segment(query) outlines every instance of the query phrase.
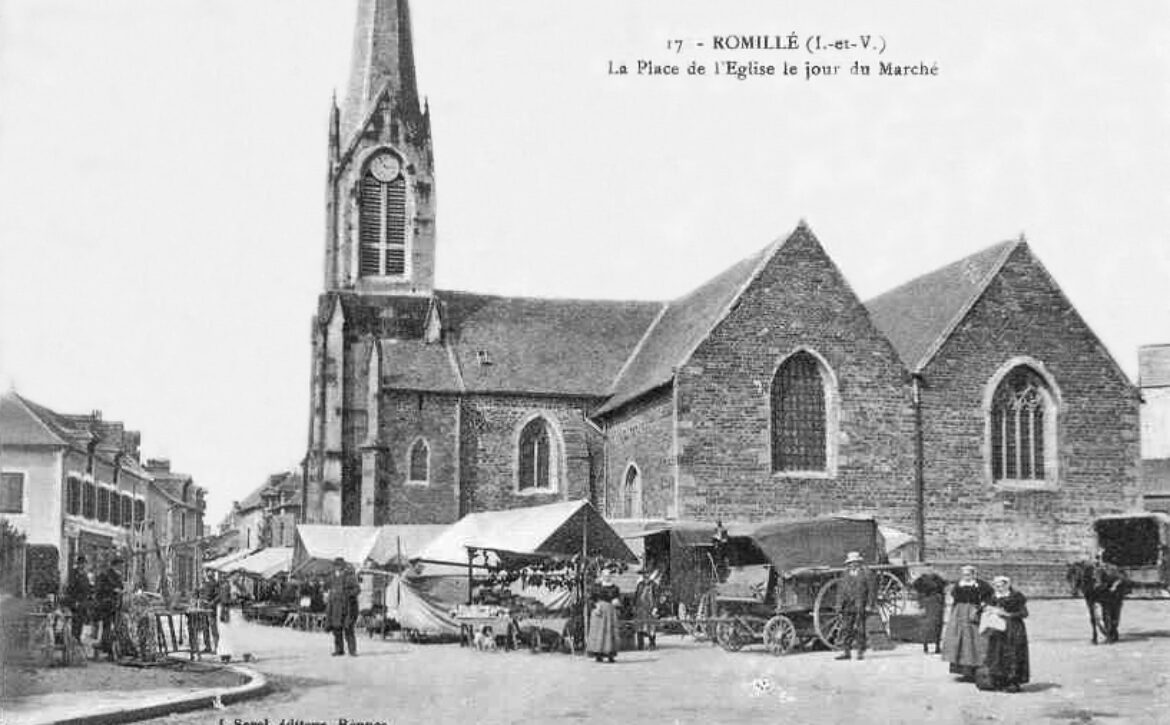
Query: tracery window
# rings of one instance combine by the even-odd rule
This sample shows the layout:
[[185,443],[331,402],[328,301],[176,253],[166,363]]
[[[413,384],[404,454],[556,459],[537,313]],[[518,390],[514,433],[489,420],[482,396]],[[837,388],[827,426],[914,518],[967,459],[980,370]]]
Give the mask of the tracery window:
[[1042,481],[1048,478],[1049,461],[1055,409],[1053,398],[1044,381],[1035,371],[1026,366],[1018,366],[1007,374],[998,385],[991,405],[989,431],[992,480]]
[[771,430],[772,470],[779,472],[804,471],[826,471],[828,467],[827,434],[827,405],[825,385],[818,360],[812,355],[803,351],[790,356],[780,367],[773,378],[771,392]]
[[552,490],[554,482],[552,472],[552,443],[548,422],[538,417],[527,423],[521,431],[518,447],[518,487],[521,492],[533,490]]

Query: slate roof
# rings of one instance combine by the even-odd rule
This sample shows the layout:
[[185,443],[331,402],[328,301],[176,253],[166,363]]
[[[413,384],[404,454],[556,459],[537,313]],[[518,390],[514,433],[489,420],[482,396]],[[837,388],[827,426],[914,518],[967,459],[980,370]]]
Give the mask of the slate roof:
[[1140,347],[1139,352],[1139,383],[1142,388],[1165,387],[1170,386],[1170,345],[1151,345]]
[[648,391],[670,382],[673,378],[675,369],[709,333],[757,270],[762,262],[778,248],[778,243],[774,243],[757,253],[737,263],[687,295],[669,303],[614,383],[611,398],[595,413],[602,414],[615,409]]
[[3,432],[3,443],[9,445],[47,445],[58,446],[67,445],[71,436],[56,418],[55,414],[10,391],[0,396],[0,428]]
[[995,245],[929,273],[916,278],[865,303],[873,322],[890,341],[907,367],[913,371],[921,370],[967,313],[1002,267],[1009,255],[1024,242],[1014,240]]
[[[470,392],[519,392],[542,394],[604,396],[630,354],[663,306],[658,302],[545,299],[492,296],[442,290],[435,295],[440,299],[445,342],[454,354],[455,368],[448,357],[445,371],[414,371],[410,375],[424,375],[428,381],[450,385],[461,378],[463,388]],[[429,365],[438,365],[438,354],[416,350],[402,351],[408,356],[425,357]],[[384,354],[394,346],[383,346]]]

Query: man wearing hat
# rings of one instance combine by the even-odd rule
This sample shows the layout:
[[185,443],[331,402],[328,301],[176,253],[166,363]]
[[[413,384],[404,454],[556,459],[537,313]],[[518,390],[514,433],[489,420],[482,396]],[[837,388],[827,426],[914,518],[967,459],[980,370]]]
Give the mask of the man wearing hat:
[[840,632],[842,653],[835,658],[842,661],[852,659],[851,651],[856,644],[857,659],[863,660],[866,647],[866,621],[868,611],[874,607],[876,595],[874,582],[871,572],[865,567],[863,558],[858,551],[850,551],[845,558],[846,572],[839,580],[837,591],[836,608],[840,618]]
[[76,557],[75,566],[70,572],[63,603],[70,611],[72,616],[71,627],[73,638],[80,643],[83,626],[89,621],[93,604],[93,583],[85,555],[81,554]]
[[656,649],[656,626],[655,621],[658,616],[658,608],[660,596],[660,588],[653,571],[648,568],[640,569],[640,579],[635,590],[634,599],[634,612],[637,623],[636,636],[638,650],[643,650],[648,640],[650,650]]
[[358,615],[358,595],[361,588],[356,576],[343,557],[336,557],[333,563],[333,570],[329,580],[326,608],[326,627],[333,633],[334,643],[333,656],[344,655],[346,647],[350,656],[357,656],[355,628]]
[[115,554],[109,561],[105,570],[97,577],[94,595],[94,612],[96,621],[100,623],[101,631],[100,648],[105,651],[109,659],[114,659],[115,642],[114,629],[121,607],[123,584],[121,569],[124,560]]

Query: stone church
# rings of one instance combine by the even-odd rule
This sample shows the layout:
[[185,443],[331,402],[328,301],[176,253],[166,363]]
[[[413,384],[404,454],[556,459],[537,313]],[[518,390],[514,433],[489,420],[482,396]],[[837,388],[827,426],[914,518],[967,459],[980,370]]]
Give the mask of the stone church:
[[1023,239],[996,244],[879,296],[862,302],[806,224],[677,299],[663,302],[516,298],[435,289],[436,187],[429,111],[416,86],[407,0],[360,0],[348,91],[329,121],[324,282],[312,331],[311,420],[304,495],[306,521],[346,524],[445,523],[470,512],[587,498],[609,517],[742,521],[843,512],[864,513],[923,538],[930,558],[1056,563],[1088,550],[1088,522],[1097,515],[1128,509],[1137,499],[1139,400],[1134,387]]

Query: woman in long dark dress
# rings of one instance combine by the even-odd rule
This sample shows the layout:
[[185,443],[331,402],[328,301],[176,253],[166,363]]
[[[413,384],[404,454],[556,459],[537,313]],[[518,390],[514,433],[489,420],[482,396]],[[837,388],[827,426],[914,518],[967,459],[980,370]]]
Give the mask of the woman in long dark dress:
[[618,649],[618,622],[616,606],[620,595],[616,587],[607,580],[603,580],[595,590],[593,606],[590,613],[586,635],[586,652],[598,662],[605,660],[613,663]]
[[950,664],[950,672],[960,675],[961,681],[973,681],[976,670],[982,663],[982,656],[979,628],[980,617],[983,607],[993,594],[992,585],[976,577],[975,566],[962,566],[960,578],[951,589],[952,604],[944,638],[943,656]]
[[1019,692],[1021,685],[1029,682],[1030,672],[1027,631],[1024,621],[1028,615],[1025,596],[1011,587],[1010,578],[998,575],[993,581],[994,592],[985,610],[1002,618],[1003,629],[984,627],[985,664],[993,689],[1005,689],[1010,692]]

